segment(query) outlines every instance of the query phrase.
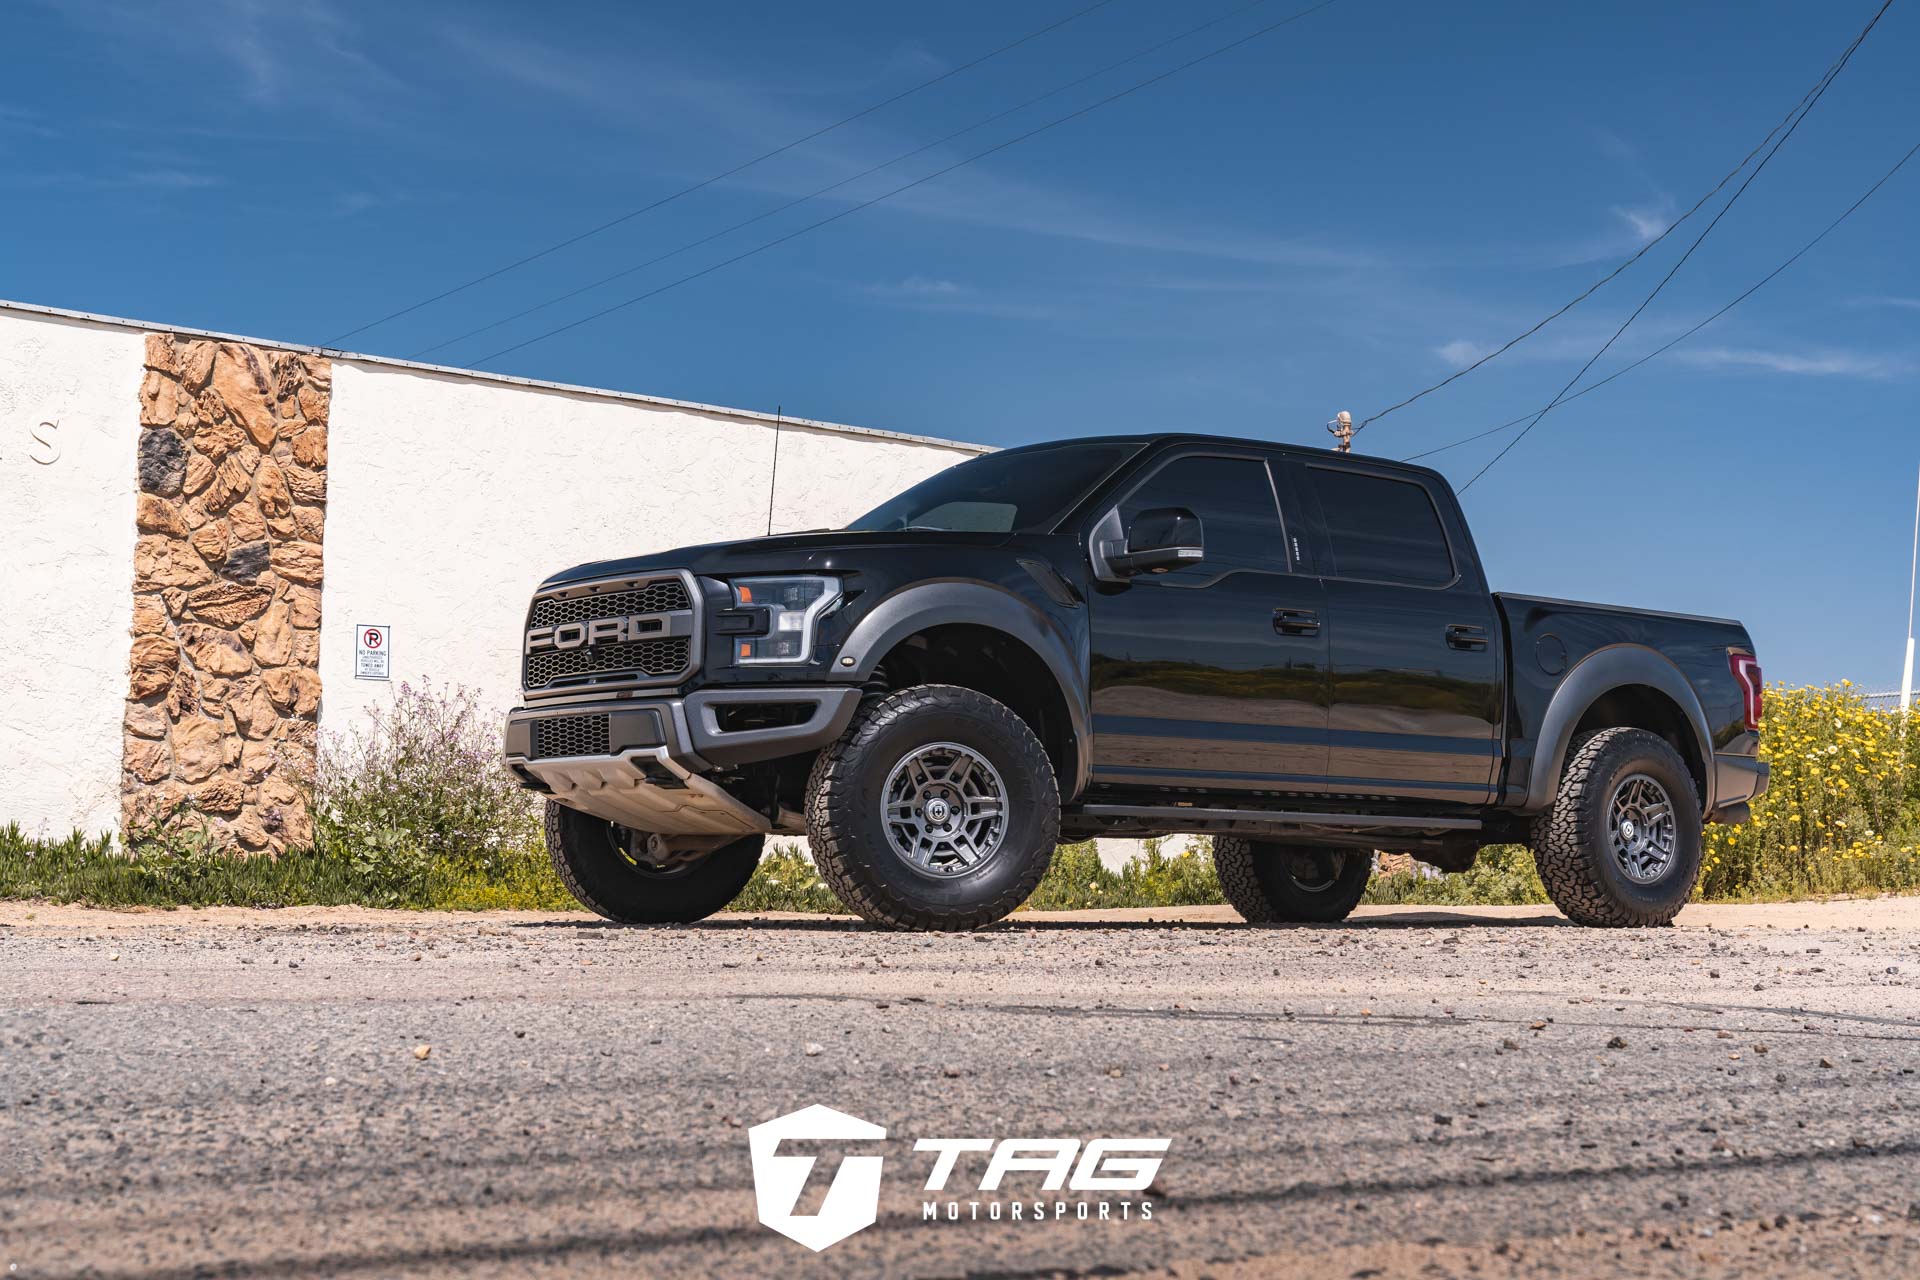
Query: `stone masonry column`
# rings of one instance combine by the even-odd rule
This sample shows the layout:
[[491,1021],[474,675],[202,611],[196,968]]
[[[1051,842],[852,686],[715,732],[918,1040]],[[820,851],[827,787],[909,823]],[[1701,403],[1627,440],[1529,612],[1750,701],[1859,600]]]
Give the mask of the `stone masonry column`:
[[124,726],[122,830],[134,831],[188,800],[224,840],[247,851],[274,852],[309,841],[312,829],[301,783],[313,766],[321,688],[318,659],[331,364],[320,357],[235,343],[153,334],[146,339],[146,374],[140,390],[139,485],[130,674]]

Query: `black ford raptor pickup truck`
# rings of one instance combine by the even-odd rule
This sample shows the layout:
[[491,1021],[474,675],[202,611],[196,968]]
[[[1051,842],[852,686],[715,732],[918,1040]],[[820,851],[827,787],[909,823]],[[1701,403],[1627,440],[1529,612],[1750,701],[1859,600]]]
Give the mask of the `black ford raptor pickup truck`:
[[535,591],[522,640],[523,700],[504,728],[507,766],[547,800],[546,835],[558,872],[586,906],[619,922],[692,921],[722,908],[747,884],[768,835],[806,835],[821,875],[852,911],[889,928],[970,929],[1005,917],[1034,890],[1061,838],[1207,833],[1226,897],[1250,921],[1337,921],[1362,897],[1375,851],[1404,852],[1449,872],[1467,869],[1485,844],[1526,842],[1555,904],[1579,924],[1664,925],[1688,898],[1700,869],[1703,823],[1741,823],[1769,777],[1757,754],[1763,680],[1747,630],[1734,621],[1490,592],[1455,495],[1436,471],[1372,458],[1205,435],[1087,438],[1006,450],[950,467],[837,530],[687,547],[564,570]]

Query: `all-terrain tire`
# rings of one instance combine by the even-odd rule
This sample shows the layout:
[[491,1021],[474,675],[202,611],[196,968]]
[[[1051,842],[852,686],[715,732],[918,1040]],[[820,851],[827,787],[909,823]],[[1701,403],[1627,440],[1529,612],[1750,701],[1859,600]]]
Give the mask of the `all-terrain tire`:
[[[869,922],[892,929],[957,931],[978,928],[1007,916],[1031,895],[1049,866],[1058,835],[1060,805],[1057,781],[1048,755],[1028,724],[1005,705],[975,690],[932,683],[899,690],[863,706],[843,736],[818,755],[808,780],[805,816],[809,843],[819,873],[838,898]],[[907,757],[934,744],[956,744],[980,755],[996,772],[1005,792],[1005,822],[993,852],[974,868],[937,875],[910,862],[889,842],[884,800],[888,779]]]
[[1219,836],[1212,841],[1215,867],[1224,897],[1249,923],[1304,922],[1330,923],[1344,919],[1361,900],[1371,876],[1371,857],[1363,852],[1308,849],[1234,836]]
[[616,825],[548,800],[545,811],[545,835],[552,863],[562,882],[582,904],[607,919],[626,924],[686,923],[702,919],[722,909],[746,887],[760,858],[765,838],[757,835],[740,838],[672,872],[655,872],[624,856],[618,846]]
[[[1701,867],[1702,819],[1696,785],[1680,755],[1662,738],[1640,729],[1609,727],[1572,745],[1554,804],[1533,823],[1529,842],[1540,878],[1552,902],[1574,923],[1601,928],[1669,925],[1691,894]],[[1627,874],[1611,843],[1608,814],[1617,788],[1639,774],[1658,782],[1672,803],[1674,852],[1664,871],[1651,881],[1636,881]]]

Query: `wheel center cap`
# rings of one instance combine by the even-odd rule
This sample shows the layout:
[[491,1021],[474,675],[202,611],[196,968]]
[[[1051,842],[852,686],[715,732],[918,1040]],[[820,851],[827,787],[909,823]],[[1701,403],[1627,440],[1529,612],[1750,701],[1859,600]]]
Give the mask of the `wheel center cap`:
[[928,821],[935,823],[945,823],[949,817],[951,812],[949,804],[945,799],[935,797],[927,801],[925,807],[925,815]]
[[1632,843],[1637,837],[1637,825],[1632,819],[1624,819],[1621,824],[1621,834],[1624,839]]

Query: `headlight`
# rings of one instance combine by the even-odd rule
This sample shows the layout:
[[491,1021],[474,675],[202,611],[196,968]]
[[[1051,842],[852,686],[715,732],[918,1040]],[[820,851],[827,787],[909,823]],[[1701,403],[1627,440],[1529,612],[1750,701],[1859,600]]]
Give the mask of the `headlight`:
[[734,660],[741,664],[801,664],[811,659],[816,619],[841,597],[837,580],[821,576],[739,578],[731,583],[734,606],[766,610],[768,618],[767,633],[757,637],[741,636],[734,639]]

